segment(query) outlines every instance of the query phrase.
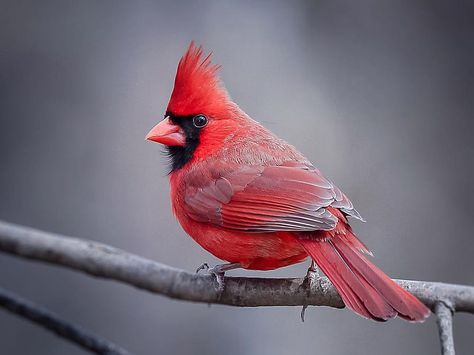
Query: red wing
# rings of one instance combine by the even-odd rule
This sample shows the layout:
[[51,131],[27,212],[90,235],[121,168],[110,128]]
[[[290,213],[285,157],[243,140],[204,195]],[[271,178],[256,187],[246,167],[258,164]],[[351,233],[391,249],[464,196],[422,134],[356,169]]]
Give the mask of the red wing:
[[278,166],[266,166],[240,167],[236,170],[224,174],[204,187],[189,187],[186,192],[185,206],[188,216],[198,221],[212,223],[229,229],[253,232],[300,231],[331,230],[336,226],[337,220],[325,207],[331,206],[339,208],[344,212],[355,217],[360,217],[353,208],[352,204],[340,190],[322,176],[317,169],[291,162]]

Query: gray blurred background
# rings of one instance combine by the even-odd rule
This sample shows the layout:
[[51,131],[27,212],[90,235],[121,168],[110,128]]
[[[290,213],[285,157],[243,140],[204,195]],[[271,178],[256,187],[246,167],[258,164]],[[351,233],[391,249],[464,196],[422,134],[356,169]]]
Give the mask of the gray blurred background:
[[[354,223],[359,236],[375,251],[375,262],[392,277],[474,284],[474,247],[472,225],[474,210],[472,122],[474,110],[474,1],[308,1],[304,2],[201,1],[191,2],[45,1],[0,1],[0,219],[106,243],[191,272],[203,262],[219,263],[184,234],[170,213],[166,163],[159,146],[143,141],[148,130],[161,118],[172,88],[177,62],[192,39],[215,53],[215,61],[223,66],[222,77],[233,98],[246,112],[295,145],[348,194],[369,223]],[[439,348],[434,316],[420,326],[397,320],[382,324],[367,321],[346,310],[310,307],[305,324],[300,321],[299,307],[244,309],[175,301],[109,281],[98,280],[68,270],[0,255],[0,285],[23,295],[139,354],[437,354]],[[79,349],[26,322],[0,310],[0,354],[86,354]],[[473,353],[474,316],[455,314],[455,339],[459,354]],[[307,263],[266,273],[236,271],[232,275],[303,276],[307,267]]]

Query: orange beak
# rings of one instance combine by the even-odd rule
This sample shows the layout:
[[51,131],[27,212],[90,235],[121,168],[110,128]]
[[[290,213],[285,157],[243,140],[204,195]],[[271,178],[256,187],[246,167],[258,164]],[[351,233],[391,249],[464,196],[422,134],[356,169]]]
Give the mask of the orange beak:
[[157,124],[157,125],[150,130],[145,139],[153,141],[169,146],[184,146],[186,142],[186,138],[184,133],[181,128],[177,125],[172,123],[169,117],[165,117],[165,119]]

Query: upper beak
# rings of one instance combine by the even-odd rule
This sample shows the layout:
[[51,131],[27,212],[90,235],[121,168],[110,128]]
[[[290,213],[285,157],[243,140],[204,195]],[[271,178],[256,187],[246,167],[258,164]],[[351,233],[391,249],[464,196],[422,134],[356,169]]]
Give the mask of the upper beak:
[[172,123],[169,117],[165,117],[165,119],[160,122],[154,127],[150,131],[147,135],[145,139],[153,141],[169,146],[184,146],[186,141],[185,134],[179,126]]

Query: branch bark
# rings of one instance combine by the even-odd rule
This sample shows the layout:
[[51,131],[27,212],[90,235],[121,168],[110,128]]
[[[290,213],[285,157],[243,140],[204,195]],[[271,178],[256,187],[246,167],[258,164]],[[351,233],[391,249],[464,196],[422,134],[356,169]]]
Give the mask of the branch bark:
[[435,306],[435,313],[437,317],[437,322],[439,333],[440,340],[441,344],[441,349],[442,355],[455,355],[454,341],[453,336],[453,328],[452,321],[453,311],[451,305],[443,301],[438,301]]
[[[99,243],[58,235],[0,221],[0,251],[30,259],[60,265],[98,277],[115,280],[155,293],[161,294],[171,298],[197,302],[214,303],[245,307],[270,306],[302,306],[307,305],[343,308],[343,303],[337,292],[326,277],[318,277],[310,293],[302,287],[303,278],[276,279],[272,278],[254,278],[226,277],[226,287],[222,294],[218,293],[216,279],[211,275],[199,275],[190,273]],[[453,311],[474,313],[474,287],[434,282],[395,280],[412,293],[434,311],[436,303],[442,300],[453,306]]]
[[71,323],[63,319],[50,311],[4,289],[0,288],[0,306],[12,313],[29,320],[39,325],[65,339],[76,344],[93,353],[103,355],[131,355],[130,353],[114,344],[91,333],[79,326]]

